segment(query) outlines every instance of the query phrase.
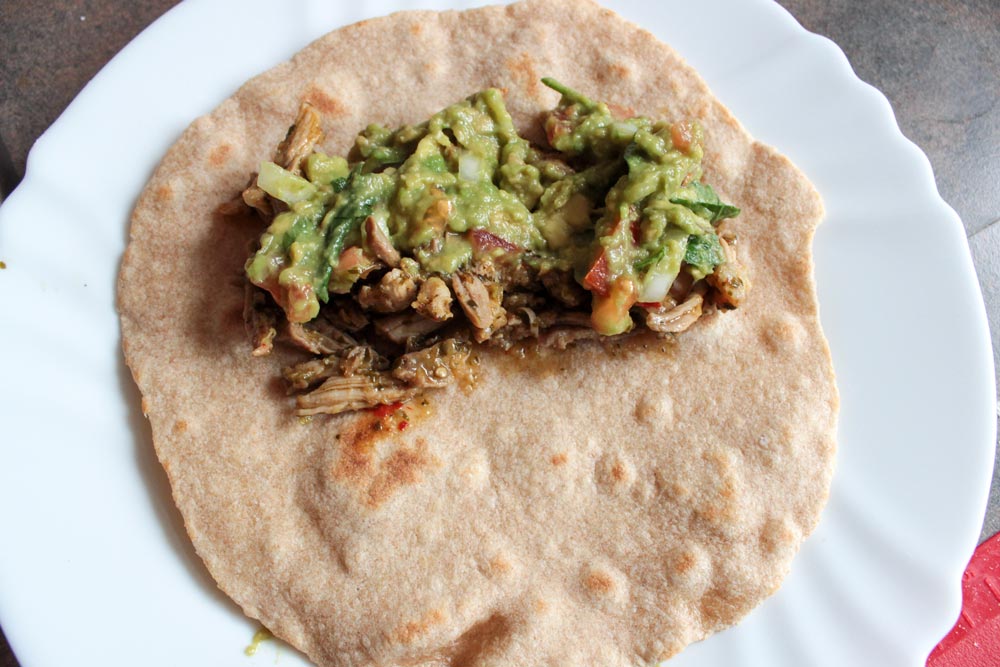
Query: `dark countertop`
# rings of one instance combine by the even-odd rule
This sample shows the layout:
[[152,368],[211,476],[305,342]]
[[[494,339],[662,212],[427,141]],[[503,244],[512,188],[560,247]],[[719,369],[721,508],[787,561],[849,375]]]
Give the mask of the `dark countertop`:
[[[779,0],[808,29],[833,39],[845,52],[858,75],[885,93],[894,107],[902,132],[924,150],[932,163],[941,195],[958,212],[964,223],[983,290],[992,329],[995,355],[1000,348],[1000,101],[1000,6],[996,0],[959,0],[919,3],[906,0]],[[0,193],[7,195],[23,175],[28,151],[39,135],[53,122],[94,74],[139,32],[173,5],[176,0],[145,0],[139,3],[120,3],[107,0],[56,0],[47,4],[26,0],[4,0],[0,7],[0,135]],[[1000,473],[996,469],[982,539],[1000,531]],[[0,633],[0,667],[17,667],[18,663]]]

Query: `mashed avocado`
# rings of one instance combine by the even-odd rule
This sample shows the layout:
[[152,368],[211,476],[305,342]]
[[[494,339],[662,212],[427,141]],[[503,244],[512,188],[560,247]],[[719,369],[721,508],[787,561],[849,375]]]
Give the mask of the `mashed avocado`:
[[523,274],[567,273],[591,295],[590,325],[603,336],[623,333],[635,326],[629,311],[637,305],[654,308],[665,303],[672,285],[683,272],[696,281],[712,274],[726,259],[714,225],[740,211],[720,201],[711,187],[701,182],[702,131],[698,123],[657,121],[642,117],[616,118],[608,107],[547,78],[542,81],[562,95],[559,104],[543,120],[549,147],[533,146],[517,133],[500,90],[488,89],[442,110],[423,123],[393,130],[371,124],[358,136],[351,160],[314,152],[304,159],[301,176],[272,162],[262,162],[256,184],[286,209],[276,214],[245,269],[251,282],[268,291],[293,324],[311,321],[333,294],[348,294],[363,275],[381,261],[424,283],[433,275],[447,279],[471,266],[489,265],[509,287]]

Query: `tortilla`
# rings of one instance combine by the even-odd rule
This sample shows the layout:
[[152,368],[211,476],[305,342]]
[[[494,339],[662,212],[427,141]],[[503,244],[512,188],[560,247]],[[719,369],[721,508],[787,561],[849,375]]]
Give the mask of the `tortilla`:
[[[220,587],[250,615],[323,666],[445,665],[599,665],[607,667],[654,663],[733,623],[779,587],[802,540],[814,528],[828,492],[833,466],[837,396],[828,348],[820,328],[812,274],[811,241],[823,209],[815,189],[787,159],[753,141],[677,53],[638,27],[589,2],[528,2],[461,12],[407,12],[348,26],[323,37],[286,62],[250,81],[209,115],[195,121],[167,154],[138,201],[118,286],[125,356],[140,389],[156,447],[194,546]],[[558,355],[524,359],[484,349],[481,379],[471,392],[454,387],[427,397],[404,431],[378,431],[371,412],[299,422],[276,376],[292,356],[251,357],[242,322],[242,265],[260,224],[222,219],[212,212],[244,186],[247,176],[282,137],[303,99],[325,113],[326,151],[345,153],[356,131],[375,120],[389,126],[422,120],[437,109],[491,85],[506,88],[508,107],[529,138],[541,140],[534,120],[558,98],[538,81],[545,75],[640,114],[669,119],[697,118],[705,128],[705,180],[743,212],[731,225],[739,237],[738,252],[755,286],[738,310],[705,318],[673,342],[644,338],[611,348],[583,344]]]

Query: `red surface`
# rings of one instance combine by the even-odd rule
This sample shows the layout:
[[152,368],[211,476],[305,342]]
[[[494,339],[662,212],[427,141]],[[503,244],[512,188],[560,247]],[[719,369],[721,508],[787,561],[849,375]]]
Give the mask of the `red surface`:
[[963,607],[956,625],[931,653],[927,661],[927,667],[1000,667],[1000,533],[989,539],[978,547],[963,576]]

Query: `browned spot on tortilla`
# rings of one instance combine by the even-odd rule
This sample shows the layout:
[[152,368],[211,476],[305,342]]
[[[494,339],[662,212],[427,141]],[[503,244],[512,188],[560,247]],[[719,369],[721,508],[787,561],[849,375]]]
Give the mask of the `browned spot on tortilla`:
[[226,144],[221,144],[214,148],[209,152],[208,159],[209,164],[214,167],[222,167],[226,162],[233,149],[232,145]]
[[471,667],[482,664],[482,657],[484,653],[489,653],[490,647],[504,640],[511,632],[511,623],[505,616],[497,613],[486,619],[476,623],[467,629],[447,648],[431,659],[406,664],[421,664],[447,665],[451,667]]
[[415,36],[422,34],[423,27],[420,23],[412,23],[409,29],[411,34]]
[[378,506],[392,495],[399,487],[417,482],[420,478],[420,471],[429,464],[430,460],[426,453],[426,443],[421,441],[415,449],[401,448],[392,453],[382,464],[378,473],[372,481],[368,489],[368,504],[372,506]]
[[768,323],[763,324],[761,332],[761,340],[768,349],[773,352],[780,352],[791,349],[796,349],[800,346],[804,334],[801,324],[791,317],[776,318]]
[[141,400],[141,410],[143,414],[148,416],[150,410],[149,403],[145,396]]
[[608,103],[608,107],[614,117],[621,119],[627,119],[636,115],[635,109],[629,106],[625,106],[612,103]]
[[443,624],[447,618],[442,609],[434,609],[429,611],[422,617],[415,621],[408,622],[395,630],[392,634],[392,639],[397,642],[407,644],[411,643],[421,636],[427,633],[433,626]]
[[631,77],[631,69],[625,65],[618,63],[613,63],[609,68],[610,72],[618,79],[626,79]]
[[663,431],[672,429],[674,425],[674,419],[673,402],[670,396],[666,395],[656,396],[644,395],[637,400],[633,413],[638,422],[647,426],[651,426]]
[[341,432],[339,440],[340,448],[340,455],[332,473],[334,477],[359,486],[366,486],[372,477],[373,455],[376,441],[385,431],[383,422],[371,413],[363,413]]
[[787,548],[793,548],[797,542],[797,536],[785,520],[777,518],[771,518],[765,522],[761,532],[761,547],[767,553],[775,553]]
[[545,599],[539,598],[534,599],[533,607],[537,613],[542,613],[548,609],[548,604]]
[[315,107],[325,116],[332,118],[342,117],[348,115],[348,108],[343,102],[331,96],[321,89],[312,85],[307,91],[304,97],[305,101],[311,104]]
[[691,496],[691,489],[679,482],[668,482],[663,487],[662,492],[667,499],[678,501],[684,500]]
[[555,466],[560,466],[566,464],[568,460],[568,454],[564,452],[554,454],[549,461]]
[[609,453],[599,457],[595,467],[595,480],[602,489],[611,493],[621,493],[628,489],[635,482],[636,472],[633,464],[619,454]]
[[718,588],[712,588],[703,595],[699,606],[703,621],[707,626],[722,618],[735,618],[742,614],[747,608],[747,600],[742,596],[727,590]]
[[492,575],[501,575],[510,572],[513,568],[512,563],[502,555],[498,555],[489,561],[489,570]]
[[728,477],[721,480],[714,494],[708,494],[708,499],[697,510],[697,514],[711,524],[720,524],[732,522],[737,519],[737,505],[734,501],[736,494],[735,481]]
[[170,200],[173,196],[173,188],[168,184],[163,184],[155,188],[153,192],[155,200],[164,201]]
[[370,411],[359,412],[341,431],[334,444],[339,450],[339,455],[330,473],[333,478],[355,487],[361,492],[364,503],[371,507],[378,507],[403,486],[420,481],[420,471],[436,463],[436,459],[427,453],[427,441],[421,438],[416,439],[415,446],[398,446],[379,455],[379,443],[386,441],[386,447],[393,448],[392,441],[401,431],[400,426],[404,424],[408,427],[432,414],[429,407],[418,405],[406,405],[401,409],[380,418]]
[[179,420],[174,423],[173,430],[174,434],[179,434],[183,433],[187,430],[188,426],[187,422],[183,420]]
[[540,77],[537,71],[533,60],[530,54],[525,51],[520,54],[505,61],[505,67],[510,71],[518,85],[518,87],[526,91],[531,98],[537,99],[539,92],[539,83]]
[[595,593],[607,594],[614,590],[614,582],[610,575],[599,570],[595,570],[588,573],[585,577],[583,582],[586,589]]
[[670,563],[671,569],[675,574],[682,575],[693,569],[697,563],[697,560],[694,554],[689,551],[683,551]]

